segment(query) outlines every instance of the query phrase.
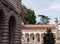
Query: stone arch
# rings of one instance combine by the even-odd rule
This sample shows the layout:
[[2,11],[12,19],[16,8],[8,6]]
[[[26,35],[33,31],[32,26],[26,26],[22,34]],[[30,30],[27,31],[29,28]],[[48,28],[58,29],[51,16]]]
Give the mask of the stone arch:
[[9,44],[14,44],[14,39],[16,26],[16,20],[14,16],[10,16],[9,23]]
[[35,39],[34,34],[35,33],[31,33],[30,36],[30,37],[33,41]]
[[25,37],[29,38],[29,34],[27,33],[25,33]]
[[40,34],[38,33],[36,33],[36,38],[40,38]]
[[29,34],[27,33],[25,33],[25,36],[28,43],[29,41]]
[[39,43],[40,40],[40,34],[38,33],[36,33],[36,38]]

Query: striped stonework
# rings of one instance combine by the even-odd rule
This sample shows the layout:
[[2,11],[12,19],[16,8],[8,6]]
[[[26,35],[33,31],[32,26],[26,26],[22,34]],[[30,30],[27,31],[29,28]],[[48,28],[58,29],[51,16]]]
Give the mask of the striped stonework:
[[[0,0],[0,44],[21,44],[21,22],[23,21],[21,20],[21,12],[20,13],[14,9],[13,9],[13,6],[10,5],[11,5],[6,2],[7,0],[6,1],[5,0]],[[21,2],[20,2],[20,5],[21,5]],[[18,0],[17,0],[18,1]],[[21,11],[21,10],[20,11]]]

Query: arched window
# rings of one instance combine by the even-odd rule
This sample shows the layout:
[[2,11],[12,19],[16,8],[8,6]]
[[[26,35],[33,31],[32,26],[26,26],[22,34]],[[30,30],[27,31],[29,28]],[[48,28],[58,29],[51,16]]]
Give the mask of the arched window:
[[30,37],[33,41],[35,38],[33,33],[31,33],[30,36]]
[[28,43],[29,41],[29,34],[27,33],[26,32],[25,36],[27,40]]
[[36,38],[39,43],[40,39],[40,34],[38,33],[37,32],[36,37]]

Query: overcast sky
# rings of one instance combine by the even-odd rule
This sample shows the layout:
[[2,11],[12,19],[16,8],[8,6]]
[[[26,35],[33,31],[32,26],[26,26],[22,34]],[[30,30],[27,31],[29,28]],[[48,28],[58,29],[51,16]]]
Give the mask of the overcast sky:
[[[60,23],[60,0],[22,0],[22,4],[24,5],[28,8],[30,8],[34,10],[35,11],[35,15],[38,16],[39,14],[44,15],[46,15],[50,17],[51,18],[50,23],[55,23],[55,17],[57,17]],[[39,18],[37,18],[37,21],[39,21]]]

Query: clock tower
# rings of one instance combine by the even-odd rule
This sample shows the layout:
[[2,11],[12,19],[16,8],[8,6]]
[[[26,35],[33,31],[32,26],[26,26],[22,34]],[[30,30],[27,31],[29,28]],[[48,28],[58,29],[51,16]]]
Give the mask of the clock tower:
[[55,20],[56,26],[55,24],[56,28],[56,44],[60,44],[60,24],[58,22],[58,18],[56,18]]
[[56,16],[55,21],[56,25],[55,23],[56,29],[56,39],[58,39],[58,18]]

